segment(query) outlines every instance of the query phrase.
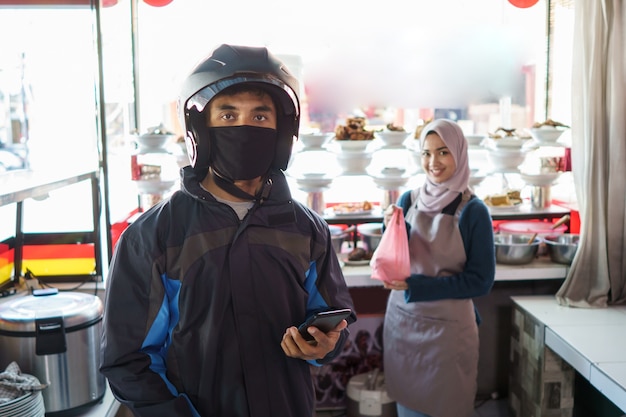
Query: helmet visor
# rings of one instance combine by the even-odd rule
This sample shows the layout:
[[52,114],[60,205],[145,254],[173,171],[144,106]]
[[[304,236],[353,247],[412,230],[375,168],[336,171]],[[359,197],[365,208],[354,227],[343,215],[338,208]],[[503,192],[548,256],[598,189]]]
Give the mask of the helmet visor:
[[[292,114],[298,117],[299,109],[298,100],[294,91],[285,83],[279,79],[268,74],[252,74],[237,74],[236,76],[219,80],[205,87],[189,98],[186,104],[186,108],[187,112],[195,107],[197,112],[202,112],[211,99],[224,90],[234,85],[244,83],[253,83],[268,90],[268,93],[280,101],[281,107],[285,114]],[[268,85],[272,87],[266,89]]]

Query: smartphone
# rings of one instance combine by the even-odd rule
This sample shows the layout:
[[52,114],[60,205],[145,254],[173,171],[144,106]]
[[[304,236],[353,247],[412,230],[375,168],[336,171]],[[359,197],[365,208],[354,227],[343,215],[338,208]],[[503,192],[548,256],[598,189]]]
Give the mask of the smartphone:
[[314,326],[323,332],[326,333],[334,328],[343,320],[348,318],[351,313],[351,309],[347,308],[345,309],[341,309],[319,312],[310,317],[298,327],[299,332],[305,340],[310,341],[314,340],[313,336],[309,334],[307,330],[309,326]]

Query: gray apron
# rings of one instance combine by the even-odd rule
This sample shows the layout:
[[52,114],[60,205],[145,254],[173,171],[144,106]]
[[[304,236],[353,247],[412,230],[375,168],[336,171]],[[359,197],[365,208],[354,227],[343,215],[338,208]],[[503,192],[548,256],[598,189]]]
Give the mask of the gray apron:
[[[426,414],[432,417],[471,417],[477,386],[478,352],[479,344],[476,320],[472,299],[450,299],[422,302],[405,302],[404,291],[391,291],[384,320],[384,368],[386,388],[390,397],[406,407]],[[418,189],[412,193],[412,204],[405,217],[411,227],[409,245],[412,263],[410,272],[436,277],[461,272],[467,259],[458,225],[459,215],[471,195],[467,190],[454,215],[434,214],[419,212],[416,207]]]

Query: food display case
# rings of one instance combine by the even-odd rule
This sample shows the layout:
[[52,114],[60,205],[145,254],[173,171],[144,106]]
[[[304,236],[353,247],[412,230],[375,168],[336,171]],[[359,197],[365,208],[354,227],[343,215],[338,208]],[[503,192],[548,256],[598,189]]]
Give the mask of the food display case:
[[[378,130],[366,126],[362,118],[348,118],[344,125],[339,125],[334,133],[303,134],[301,142],[294,147],[291,164],[287,173],[299,191],[304,192],[306,197],[301,200],[325,219],[328,224],[343,227],[351,236],[345,239],[344,251],[338,255],[347,267],[361,264],[348,261],[347,250],[351,251],[363,246],[362,225],[382,224],[384,208],[397,201],[402,192],[420,186],[425,181],[425,174],[422,170],[420,154],[414,133],[386,127]],[[499,225],[514,221],[536,221],[550,224],[570,213],[570,209],[545,201],[539,205],[536,189],[539,188],[545,199],[552,184],[559,179],[560,171],[549,171],[551,159],[542,156],[536,150],[554,143],[537,142],[533,137],[506,136],[498,139],[484,135],[468,135],[468,149],[471,173],[470,184],[478,197],[484,200],[488,207],[494,224],[494,231],[499,232]],[[332,198],[328,202],[326,197],[340,189],[344,200],[339,202]],[[529,166],[536,168],[536,172],[528,173],[520,169]],[[380,191],[376,194],[372,193],[373,188]],[[569,231],[569,221],[565,226]]]

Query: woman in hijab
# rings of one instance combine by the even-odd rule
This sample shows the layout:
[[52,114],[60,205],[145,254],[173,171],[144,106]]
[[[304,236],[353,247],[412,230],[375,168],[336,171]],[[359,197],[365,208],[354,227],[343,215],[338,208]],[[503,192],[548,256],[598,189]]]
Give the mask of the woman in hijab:
[[479,349],[478,330],[479,317],[471,298],[486,295],[494,284],[495,260],[492,221],[488,210],[482,200],[476,197],[469,185],[468,145],[461,129],[454,121],[438,119],[425,126],[420,137],[422,167],[426,174],[424,186],[403,193],[394,209],[403,208],[407,225],[411,263],[411,275],[404,281],[384,282],[385,288],[391,289],[384,321],[384,369],[387,392],[397,401],[398,417],[464,417],[472,415],[476,393]]

